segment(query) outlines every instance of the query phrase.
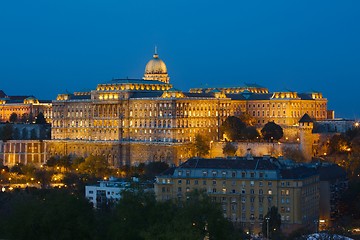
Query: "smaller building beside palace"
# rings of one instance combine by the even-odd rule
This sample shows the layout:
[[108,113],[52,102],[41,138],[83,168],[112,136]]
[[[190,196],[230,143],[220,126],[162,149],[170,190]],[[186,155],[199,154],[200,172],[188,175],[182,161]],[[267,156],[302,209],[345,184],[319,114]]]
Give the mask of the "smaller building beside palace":
[[174,200],[185,201],[187,193],[196,189],[206,192],[213,200],[221,205],[224,216],[233,222],[242,226],[244,230],[256,234],[260,233],[265,216],[272,206],[277,207],[281,216],[283,232],[289,232],[302,227],[314,226],[314,221],[319,220],[319,191],[320,183],[318,171],[309,165],[294,164],[290,161],[280,160],[269,156],[255,157],[248,153],[245,157],[221,158],[206,159],[202,158],[192,158],[177,167],[167,171],[156,178],[155,189],[156,199],[161,201]]
[[35,121],[35,117],[41,112],[42,112],[47,122],[51,124],[52,112],[52,104],[51,100],[40,100],[31,95],[25,96],[9,96],[3,92],[5,91],[0,90],[0,122],[9,122],[11,114],[16,113],[19,120],[33,118]]

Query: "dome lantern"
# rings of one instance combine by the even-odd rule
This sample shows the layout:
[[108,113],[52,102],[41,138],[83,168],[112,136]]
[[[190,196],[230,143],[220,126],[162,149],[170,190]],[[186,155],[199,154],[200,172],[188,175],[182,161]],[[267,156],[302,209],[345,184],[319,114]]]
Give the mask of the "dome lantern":
[[160,81],[165,83],[169,83],[169,76],[168,76],[166,64],[160,59],[157,52],[157,48],[155,46],[155,52],[152,59],[146,64],[144,77],[142,78],[145,80],[155,80]]

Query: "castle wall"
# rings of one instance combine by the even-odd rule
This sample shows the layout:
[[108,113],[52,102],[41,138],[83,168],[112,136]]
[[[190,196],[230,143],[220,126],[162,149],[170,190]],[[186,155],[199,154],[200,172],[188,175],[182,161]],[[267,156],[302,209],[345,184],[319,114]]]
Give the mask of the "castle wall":
[[118,167],[124,165],[136,165],[153,161],[164,161],[171,165],[173,164],[177,165],[190,157],[191,148],[189,144],[169,143],[171,144],[135,142],[123,142],[121,143],[117,141],[69,141],[53,140],[47,142],[47,157],[56,156],[61,156],[65,155],[86,157],[90,155],[102,155],[107,158],[111,166]]
[[[280,143],[276,142],[272,143],[264,142],[235,142],[237,149],[236,155],[239,156],[243,156],[247,153],[247,149],[251,149],[251,154],[255,156],[262,156],[267,155],[278,156],[282,156],[284,152],[285,149],[291,149],[298,150],[299,148],[299,143]],[[223,153],[223,147],[225,146],[226,142],[214,142],[212,145],[210,153],[210,157],[225,157]]]
[[39,140],[10,140],[5,142],[0,141],[0,157],[3,161],[3,164],[11,167],[19,163],[21,163],[25,165],[30,164],[39,167],[44,164],[45,164],[47,160],[46,155],[46,142]]

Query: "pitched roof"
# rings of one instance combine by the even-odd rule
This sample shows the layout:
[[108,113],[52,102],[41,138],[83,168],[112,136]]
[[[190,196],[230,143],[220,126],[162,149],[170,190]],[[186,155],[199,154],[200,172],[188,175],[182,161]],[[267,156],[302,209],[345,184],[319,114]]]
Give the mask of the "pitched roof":
[[270,93],[256,93],[252,94],[248,99],[251,100],[269,100],[272,96],[274,94]]
[[151,80],[135,79],[114,79],[107,83],[114,84],[112,83],[125,84],[129,83],[138,84],[160,84],[165,85],[166,83],[156,80]]
[[306,113],[305,113],[299,121],[299,123],[305,123],[314,122],[312,118]]
[[320,176],[320,180],[323,181],[335,181],[339,179],[345,179],[346,177],[346,171],[342,168],[336,164],[330,164],[332,165],[328,165],[324,166],[325,165],[320,166],[319,170]]
[[133,92],[133,94],[129,97],[132,98],[154,98],[161,97],[161,96],[163,93],[163,91],[135,91],[137,92]]
[[214,98],[214,93],[197,93],[183,92],[185,96],[189,97],[200,98]]
[[306,178],[313,175],[318,174],[318,172],[315,168],[311,168],[303,166],[299,166],[299,167],[288,169],[281,169],[280,173],[282,178],[287,179],[301,179]]
[[[233,170],[246,170],[244,171],[252,170],[254,171],[259,170],[270,171],[274,171],[279,175],[279,179],[302,179],[307,178],[314,175],[318,175],[319,173],[317,169],[310,166],[305,165],[301,165],[295,164],[290,166],[283,164],[275,158],[271,157],[253,157],[249,158],[245,157],[234,157],[230,158],[213,158],[209,159],[203,158],[190,158],[176,169],[213,169],[222,170],[226,169]],[[172,175],[168,172],[165,172],[160,175]]]
[[312,95],[308,93],[298,93],[298,96],[303,100],[313,100]]
[[254,157],[253,160],[248,160],[244,157],[236,157],[231,159],[225,158],[214,158],[210,159],[200,158],[192,158],[187,161],[179,166],[179,168],[197,168],[202,169],[206,168],[217,169],[230,169],[253,170],[275,170],[277,169],[276,165],[271,162],[270,159],[265,159],[262,157]]
[[0,90],[0,98],[5,98],[7,96],[3,90]]

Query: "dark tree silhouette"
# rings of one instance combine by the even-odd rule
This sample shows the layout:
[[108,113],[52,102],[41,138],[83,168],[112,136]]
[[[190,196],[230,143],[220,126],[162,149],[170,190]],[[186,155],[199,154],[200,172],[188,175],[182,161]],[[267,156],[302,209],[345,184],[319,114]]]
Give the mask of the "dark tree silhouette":
[[226,143],[223,148],[223,154],[226,156],[234,156],[237,150],[237,145],[236,147],[233,143],[229,142],[226,142]]
[[169,166],[168,164],[164,162],[157,161],[155,162],[150,162],[150,163],[145,165],[144,170],[144,177],[147,179],[152,180],[156,177],[155,176],[163,172],[169,168]]
[[238,118],[234,116],[230,116],[224,121],[220,128],[221,133],[222,135],[225,134],[228,139],[232,141],[236,141],[242,139],[243,137],[242,133],[243,131],[246,127],[245,123],[244,123]]
[[21,117],[21,120],[19,120],[23,123],[27,123],[28,119],[28,114],[27,113],[23,113]]
[[28,118],[27,123],[31,123],[30,124],[34,122],[34,118],[33,113],[30,112]]
[[195,137],[195,144],[194,142],[195,154],[198,156],[204,156],[208,154],[210,149],[209,142],[203,135],[199,134],[198,133]]
[[263,136],[264,139],[272,142],[274,140],[278,140],[282,138],[283,136],[283,130],[281,126],[276,124],[277,123],[272,122],[268,122],[262,129],[261,132]]
[[254,140],[259,138],[260,136],[258,131],[255,127],[251,126],[250,127],[246,127],[243,131],[243,136],[248,140]]
[[9,122],[14,123],[18,121],[18,117],[16,113],[14,112],[10,115]]
[[[278,212],[278,211],[277,207],[273,206],[272,206],[269,212],[265,215],[262,226],[262,232],[265,237],[273,239],[279,239],[279,237],[281,234],[281,216]],[[267,233],[269,233],[269,236],[267,236]],[[266,228],[269,227],[269,229]]]
[[35,123],[38,124],[46,124],[46,121],[44,116],[42,112],[41,112],[37,115]]
[[239,117],[241,121],[247,125],[248,126],[254,126],[256,123],[256,118],[255,118],[246,112],[243,112]]

